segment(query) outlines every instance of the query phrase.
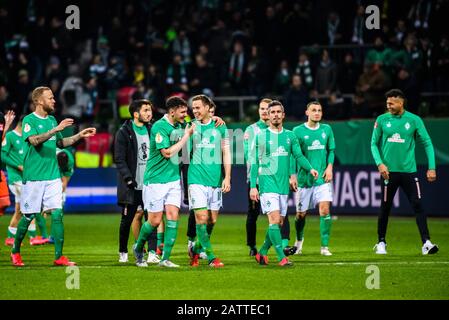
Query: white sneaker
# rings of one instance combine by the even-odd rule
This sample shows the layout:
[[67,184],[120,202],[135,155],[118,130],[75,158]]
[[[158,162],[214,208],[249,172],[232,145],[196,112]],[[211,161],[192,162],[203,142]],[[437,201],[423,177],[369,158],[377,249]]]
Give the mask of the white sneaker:
[[321,247],[320,253],[322,254],[320,255],[327,256],[332,256],[332,254],[329,250],[328,247]]
[[122,263],[127,263],[128,261],[128,253],[124,252],[120,252],[119,255],[119,262]]
[[139,267],[148,267],[148,266],[147,262],[143,261],[139,262],[136,262],[136,266]]
[[302,250],[304,239],[302,240],[298,240],[296,241],[294,246],[297,248],[296,252],[293,254],[298,255],[302,255]]
[[376,254],[387,254],[386,247],[387,246],[385,242],[380,242],[376,244],[373,249],[376,249]]
[[160,262],[160,259],[158,255],[153,252],[149,252],[148,254],[147,263],[151,264],[155,264]]
[[207,254],[205,252],[201,252],[199,255],[200,260],[201,259],[205,259],[203,260],[208,259]]
[[163,260],[159,262],[159,266],[162,267],[174,268],[178,268],[180,266],[176,264],[175,264],[172,262],[168,260]]
[[428,240],[423,244],[422,249],[422,254],[424,255],[437,253],[439,249],[438,246],[430,242],[432,241]]

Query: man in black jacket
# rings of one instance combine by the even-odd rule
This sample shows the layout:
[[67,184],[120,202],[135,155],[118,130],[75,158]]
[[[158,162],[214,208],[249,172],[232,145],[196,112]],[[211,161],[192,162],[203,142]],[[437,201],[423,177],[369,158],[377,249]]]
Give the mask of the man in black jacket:
[[[134,219],[137,226],[136,228],[140,230],[141,219],[144,213],[143,210],[142,191],[144,174],[147,161],[149,158],[149,140],[151,128],[150,122],[152,118],[152,104],[149,100],[134,100],[130,105],[129,109],[132,119],[126,121],[116,133],[114,148],[114,160],[117,167],[118,179],[117,193],[118,201],[118,205],[122,207],[122,212],[119,236],[119,262],[128,262],[128,249],[127,247],[130,229]],[[149,246],[155,245],[155,239],[152,239]],[[152,260],[158,257],[153,253]]]

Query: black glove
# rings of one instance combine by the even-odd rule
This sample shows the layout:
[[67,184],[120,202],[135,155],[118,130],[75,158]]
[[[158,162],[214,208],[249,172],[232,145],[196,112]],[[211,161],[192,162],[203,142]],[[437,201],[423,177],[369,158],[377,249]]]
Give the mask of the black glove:
[[129,178],[126,181],[127,187],[134,190],[135,189],[137,188],[137,184],[136,181],[133,180],[135,179]]

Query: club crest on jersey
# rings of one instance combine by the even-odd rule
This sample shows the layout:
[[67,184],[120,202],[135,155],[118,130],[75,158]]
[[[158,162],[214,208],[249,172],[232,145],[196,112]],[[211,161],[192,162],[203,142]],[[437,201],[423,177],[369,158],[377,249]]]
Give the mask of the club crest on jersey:
[[410,128],[410,124],[407,122],[404,127],[405,127],[406,130],[409,130]]
[[389,121],[386,125],[386,127],[390,128],[391,127],[391,123]]
[[31,128],[29,124],[27,122],[24,127],[24,132],[27,133],[31,130]]
[[159,133],[157,133],[155,137],[156,144],[157,143],[161,143],[163,140],[163,138],[161,134]]
[[323,131],[322,136],[322,138],[325,139],[326,137],[326,135]]
[[304,137],[305,140],[309,139],[309,136],[307,135],[305,136]]

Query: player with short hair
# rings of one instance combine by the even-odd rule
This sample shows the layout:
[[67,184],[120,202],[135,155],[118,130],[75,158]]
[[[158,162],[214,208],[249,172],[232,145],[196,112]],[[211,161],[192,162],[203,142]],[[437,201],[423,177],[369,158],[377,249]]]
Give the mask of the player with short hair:
[[[192,98],[192,108],[195,118],[194,122],[196,129],[190,140],[189,148],[190,150],[190,160],[188,172],[188,179],[189,207],[194,211],[196,223],[196,233],[198,237],[197,241],[205,251],[210,266],[215,268],[225,266],[214,254],[210,242],[210,236],[218,217],[219,210],[222,205],[222,193],[226,193],[230,191],[231,187],[231,158],[229,142],[229,136],[226,125],[217,127],[210,114],[210,108],[213,104],[210,98],[205,95],[197,95]],[[191,260],[190,265],[195,267],[199,265],[198,261],[199,255],[199,246],[189,247]],[[222,163],[224,167],[224,178],[222,172]]]
[[166,104],[167,113],[153,125],[150,138],[150,155],[145,172],[144,178],[143,197],[144,207],[148,214],[148,221],[143,224],[139,237],[133,248],[134,254],[136,258],[136,265],[140,267],[145,267],[148,265],[143,260],[143,247],[148,237],[159,225],[162,219],[164,210],[167,218],[165,228],[164,247],[162,259],[159,264],[162,267],[180,267],[169,260],[171,252],[177,236],[178,224],[178,216],[181,203],[181,189],[179,163],[179,158],[178,154],[183,146],[185,145],[194,131],[195,125],[188,125],[183,132],[181,126],[187,114],[187,104],[185,100],[179,97],[174,96],[167,99]]
[[298,140],[302,152],[319,174],[318,179],[313,179],[306,170],[295,167],[294,172],[298,174],[292,176],[290,182],[291,187],[295,192],[296,214],[295,224],[296,230],[296,241],[295,246],[297,249],[296,254],[302,253],[304,227],[307,210],[314,209],[318,204],[320,219],[321,255],[328,256],[332,255],[328,248],[330,235],[331,226],[330,205],[333,200],[332,189],[333,166],[334,160],[335,141],[332,129],[329,125],[321,123],[323,112],[321,104],[317,101],[311,101],[306,108],[307,122],[295,127],[293,131]]
[[431,139],[420,117],[405,110],[407,100],[403,92],[397,89],[392,89],[385,94],[387,111],[376,119],[371,141],[371,151],[376,164],[381,175],[382,185],[382,197],[381,208],[378,220],[378,242],[375,246],[376,254],[386,254],[386,234],[389,215],[394,197],[399,187],[403,189],[416,215],[416,221],[422,241],[422,255],[438,253],[438,246],[431,242],[427,224],[427,218],[422,205],[422,194],[416,166],[415,149],[416,139],[422,143],[428,160],[428,169],[426,175],[428,181],[433,183],[436,179],[436,173],[435,154]]
[[[269,124],[268,105],[273,100],[268,98],[263,98],[259,103],[258,113],[259,111],[259,121],[250,125],[245,129],[243,142],[244,148],[244,157],[247,164],[248,202],[248,207],[246,223],[246,233],[247,245],[250,248],[249,255],[254,257],[257,253],[256,242],[257,224],[257,220],[261,210],[260,203],[252,200],[249,196],[250,190],[250,169],[249,156],[254,143],[255,137],[264,129],[268,128]],[[288,244],[290,233],[290,226],[288,218],[286,217],[281,227],[281,231],[284,254],[289,255],[293,253],[297,250],[293,247],[288,246]]]
[[[264,129],[256,136],[255,145],[251,153],[250,197],[254,201],[260,201],[262,212],[268,215],[269,225],[264,242],[260,250],[256,255],[256,261],[261,264],[268,264],[267,253],[270,247],[274,245],[280,266],[288,266],[292,264],[285,255],[282,248],[282,242],[281,238],[280,227],[287,212],[288,202],[290,170],[290,161],[291,155],[297,160],[300,166],[308,171],[316,179],[319,173],[311,166],[309,162],[302,153],[295,135],[289,130],[283,129],[283,121],[285,117],[285,113],[282,104],[275,100],[268,104],[268,112],[270,121],[268,129]],[[259,183],[260,193],[260,197],[257,187],[257,182]]]
[[56,156],[56,147],[63,148],[71,145],[81,139],[95,135],[96,128],[87,128],[70,137],[63,138],[60,132],[74,123],[73,119],[64,119],[58,124],[55,118],[49,114],[55,111],[55,100],[52,90],[47,87],[38,87],[32,91],[31,97],[36,110],[23,119],[22,130],[24,145],[23,179],[22,196],[20,207],[23,216],[19,223],[11,255],[13,266],[24,266],[20,252],[21,243],[33,218],[42,211],[51,210],[52,227],[55,243],[55,257],[54,264],[60,266],[70,266],[76,264],[63,255],[64,231],[62,205],[62,184]]

